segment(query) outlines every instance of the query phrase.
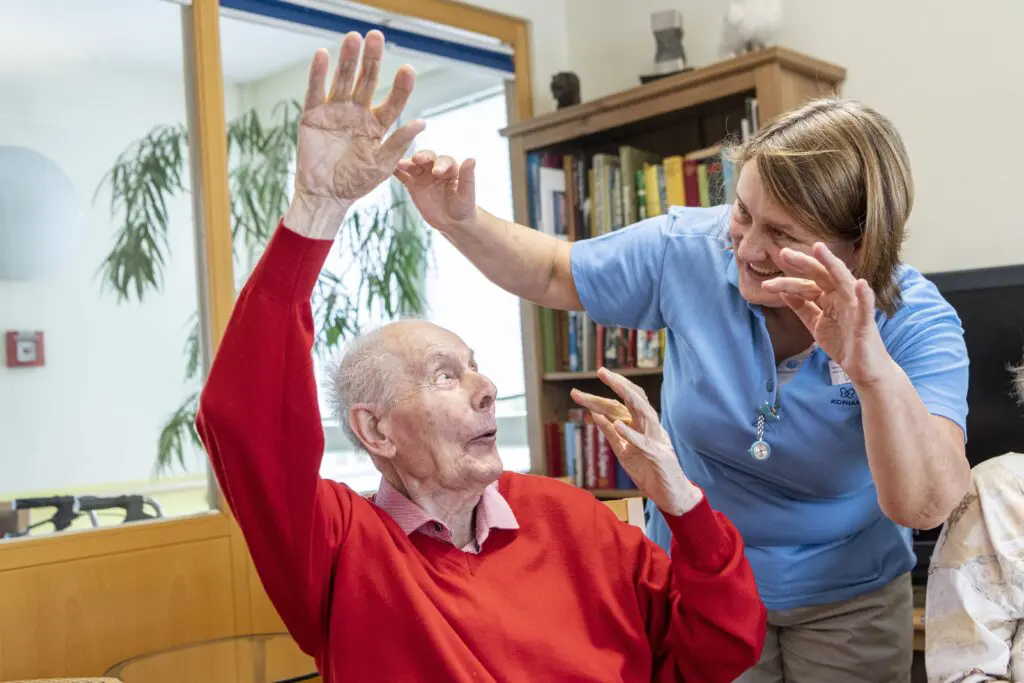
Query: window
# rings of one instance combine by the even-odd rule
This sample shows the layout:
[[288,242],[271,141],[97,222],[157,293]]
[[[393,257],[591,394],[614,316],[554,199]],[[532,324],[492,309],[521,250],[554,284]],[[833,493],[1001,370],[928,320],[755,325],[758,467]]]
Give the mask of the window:
[[[346,292],[353,293],[357,291],[360,273],[357,264],[353,263],[350,245],[343,239],[336,239],[324,265],[324,270],[336,275]],[[377,211],[385,212],[393,205],[394,199],[392,181],[380,185],[371,192],[354,203],[349,215],[357,213],[363,216],[371,216]],[[332,419],[329,397],[323,385],[329,365],[340,357],[339,350],[325,352],[316,361],[319,384],[319,394],[321,414],[325,419]],[[354,322],[362,329],[371,329],[387,322],[379,311],[372,311],[367,308],[364,301],[359,303]],[[322,302],[321,297],[314,293],[314,311]],[[344,348],[344,341],[340,347]]]
[[[344,434],[335,415],[331,411],[330,397],[328,387],[330,366],[342,356],[345,346],[343,341],[340,347],[314,357],[314,370],[318,388],[320,409],[325,435],[325,452],[320,471],[323,477],[346,483],[356,491],[364,492],[376,489],[381,477],[366,453],[356,449]],[[356,291],[359,279],[359,270],[352,261],[351,249],[340,240],[336,240],[325,263],[325,269],[338,275],[344,288],[349,292]],[[351,211],[362,215],[373,214],[376,210],[385,211],[394,204],[394,181],[382,184],[354,204]],[[361,301],[355,316],[362,330],[371,329],[387,322],[378,312],[368,310]],[[321,303],[314,294],[314,310]]]
[[[343,340],[337,348],[313,354],[314,374],[317,383],[319,408],[325,436],[325,451],[320,471],[322,477],[345,483],[357,491],[364,492],[376,489],[381,476],[367,455],[354,446],[342,431],[337,417],[332,411],[329,383],[331,366],[342,356],[346,345]],[[353,262],[350,245],[343,239],[335,239],[324,265],[324,271],[338,276],[342,288],[349,293],[356,292],[359,282],[359,269]],[[349,214],[372,215],[377,211],[386,211],[394,204],[397,181],[393,180],[382,184],[353,204]],[[370,311],[363,301],[354,313],[354,321],[364,330],[371,329],[387,322],[378,311]],[[314,324],[320,321],[317,311],[324,301],[318,292],[313,293]],[[294,163],[292,161],[288,197],[294,194]]]
[[[0,227],[0,330],[23,330],[42,344],[37,366],[0,367],[0,507],[17,500],[20,513],[0,513],[0,539],[121,525],[144,496],[143,513],[177,517],[210,511],[206,456],[190,439],[191,406],[202,379],[201,350],[188,342],[201,301],[198,284],[208,273],[197,268],[195,228],[190,171],[197,167],[188,145],[193,76],[183,52],[182,7],[165,1],[111,0],[101,3],[14,0],[0,4],[5,59],[0,78],[3,124],[0,128],[0,168],[5,216],[13,219]],[[232,97],[238,89],[225,82],[225,95]]]
[[[529,468],[529,454],[525,416],[524,377],[520,307],[519,299],[493,284],[446,240],[437,236],[432,242],[432,256],[425,284],[429,320],[458,334],[475,352],[481,371],[493,380],[498,390],[499,447],[506,469],[526,472]],[[512,199],[508,144],[498,131],[506,125],[507,117],[504,89],[499,86],[422,116],[428,125],[417,139],[417,147],[451,156],[460,162],[470,157],[476,160],[476,189],[478,206],[497,216],[512,216]]]

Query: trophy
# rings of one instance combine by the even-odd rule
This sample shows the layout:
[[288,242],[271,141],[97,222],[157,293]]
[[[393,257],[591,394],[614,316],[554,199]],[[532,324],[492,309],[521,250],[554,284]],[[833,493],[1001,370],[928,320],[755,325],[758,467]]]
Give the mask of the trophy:
[[682,42],[683,37],[682,14],[677,10],[665,10],[652,13],[651,18],[651,25],[655,43],[654,74],[640,76],[642,84],[664,76],[689,70],[686,61],[685,53]]

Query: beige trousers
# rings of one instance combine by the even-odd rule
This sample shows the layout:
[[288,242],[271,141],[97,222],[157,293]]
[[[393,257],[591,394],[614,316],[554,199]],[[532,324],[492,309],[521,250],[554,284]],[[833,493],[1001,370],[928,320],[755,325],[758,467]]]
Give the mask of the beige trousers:
[[878,591],[849,600],[818,606],[781,611],[769,611],[766,640],[761,660],[738,679],[735,683],[909,683],[913,657],[913,594],[910,575],[906,573]]

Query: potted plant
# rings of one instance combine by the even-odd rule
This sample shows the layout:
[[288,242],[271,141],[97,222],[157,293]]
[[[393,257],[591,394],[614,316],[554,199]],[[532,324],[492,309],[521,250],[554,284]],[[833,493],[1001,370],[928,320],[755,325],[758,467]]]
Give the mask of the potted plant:
[[[314,352],[322,356],[359,332],[366,323],[424,312],[421,284],[429,251],[429,232],[425,230],[401,184],[391,180],[391,202],[352,211],[338,235],[338,247],[350,265],[347,272],[322,271],[313,296],[315,331]],[[109,188],[111,216],[120,224],[112,247],[99,269],[103,289],[112,291],[119,303],[135,300],[141,302],[147,294],[163,289],[164,266],[170,257],[168,200],[188,192],[187,177],[188,130],[181,124],[158,125],[121,152],[96,189]],[[274,107],[267,123],[252,108],[227,124],[233,251],[236,272],[246,276],[269,239],[289,201],[292,163],[295,157],[296,131],[301,108],[297,101],[284,101]],[[184,467],[186,443],[202,447],[194,426],[198,397],[195,391],[172,411],[160,432],[156,446],[156,474],[168,471],[176,462]],[[183,359],[186,382],[199,378],[201,349],[198,314],[189,319]]]

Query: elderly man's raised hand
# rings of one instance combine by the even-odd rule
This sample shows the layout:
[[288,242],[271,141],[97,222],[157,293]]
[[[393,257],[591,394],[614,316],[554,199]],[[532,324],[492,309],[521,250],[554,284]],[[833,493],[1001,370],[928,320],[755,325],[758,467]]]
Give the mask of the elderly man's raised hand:
[[[369,31],[365,40],[356,32],[344,36],[330,91],[325,94],[325,83],[329,65],[328,52],[322,49],[316,52],[310,70],[308,87],[297,133],[297,157],[294,198],[285,219],[285,226],[304,235],[325,239],[333,239],[350,205],[393,175],[399,161],[425,124],[418,120],[407,123],[384,137],[398,119],[413,88],[416,72],[406,64],[397,71],[388,98],[375,108],[372,101],[378,84],[385,37],[378,31]],[[362,67],[356,75],[361,47],[363,51]]]
[[702,492],[684,475],[667,433],[661,425],[657,415],[641,388],[624,377],[605,368],[598,370],[598,377],[620,397],[621,402],[573,389],[572,396],[575,401],[589,410],[596,424],[608,441],[625,470],[643,493],[652,500],[664,513],[680,515],[692,509],[702,498]]

